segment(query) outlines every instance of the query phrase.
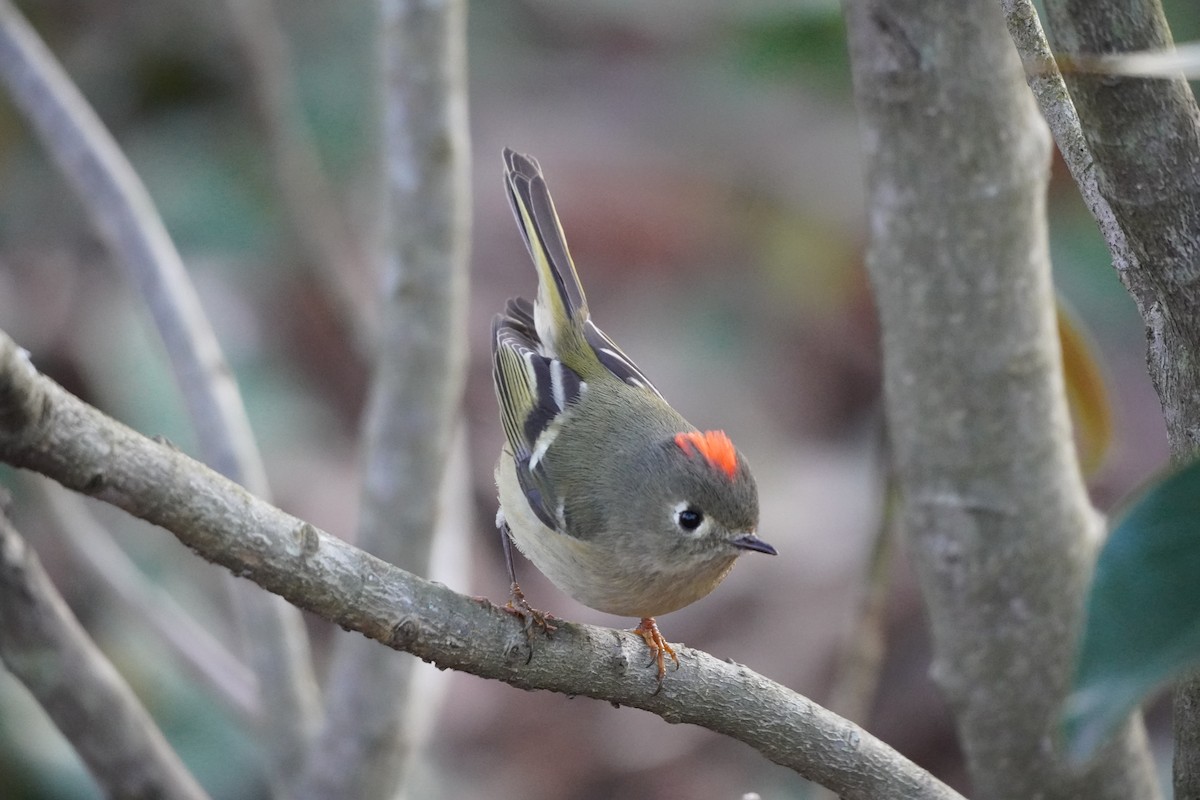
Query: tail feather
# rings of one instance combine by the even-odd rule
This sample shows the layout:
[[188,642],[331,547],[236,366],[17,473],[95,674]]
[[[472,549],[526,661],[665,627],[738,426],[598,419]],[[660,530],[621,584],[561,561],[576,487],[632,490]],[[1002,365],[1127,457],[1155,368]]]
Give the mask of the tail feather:
[[[505,171],[509,200],[532,258],[539,272],[538,306],[551,316],[546,322],[550,326],[569,326],[579,329],[588,316],[586,299],[567,246],[557,213],[537,159],[504,148]],[[553,341],[554,335],[539,324],[539,334],[544,341]]]

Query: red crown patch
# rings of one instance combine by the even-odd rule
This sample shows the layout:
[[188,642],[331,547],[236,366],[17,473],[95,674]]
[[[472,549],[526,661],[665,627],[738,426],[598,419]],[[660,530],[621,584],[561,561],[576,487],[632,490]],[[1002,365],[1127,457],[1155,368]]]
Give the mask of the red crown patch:
[[674,440],[677,446],[689,457],[700,454],[710,466],[720,470],[731,479],[735,476],[737,468],[737,452],[732,442],[723,431],[710,431],[704,432],[692,431],[677,434]]

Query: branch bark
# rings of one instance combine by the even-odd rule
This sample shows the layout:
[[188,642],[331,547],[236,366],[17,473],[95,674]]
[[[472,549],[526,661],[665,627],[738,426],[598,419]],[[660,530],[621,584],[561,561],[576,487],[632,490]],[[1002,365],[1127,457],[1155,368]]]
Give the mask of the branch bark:
[[[1163,407],[1173,458],[1182,464],[1200,452],[1200,371],[1194,367],[1200,348],[1200,178],[1200,110],[1184,78],[1147,79],[1071,73],[1066,80],[1093,162],[1097,191],[1106,200],[1134,258],[1126,263],[1117,260],[1118,274],[1136,302],[1147,328],[1149,371]],[[1063,56],[1169,49],[1173,43],[1159,0],[1135,0],[1128,2],[1053,0],[1046,3],[1051,47]]]
[[[118,261],[141,294],[162,339],[197,434],[204,460],[263,498],[270,496],[266,476],[233,374],[222,353],[183,264],[146,189],[108,131],[49,50],[9,0],[0,0],[0,78],[70,184]],[[277,788],[299,775],[318,716],[317,691],[304,623],[295,610],[272,598],[234,586],[234,606],[239,612],[248,656],[266,696],[262,704],[270,773]]]
[[133,692],[84,631],[54,587],[31,548],[0,511],[0,660],[29,690],[72,745],[107,796],[123,799],[202,800],[208,797],[175,754]]
[[1156,797],[1156,783],[1140,719],[1127,725],[1097,765],[1074,775],[1054,748],[1057,712],[1068,685],[1086,580],[1100,526],[1084,488],[1074,453],[1063,386],[1046,237],[1044,200],[1050,145],[994,0],[852,0],[846,3],[856,97],[867,150],[871,241],[867,261],[882,323],[886,407],[902,497],[903,522],[930,616],[935,652],[932,671],[954,715],[978,797],[1125,798]]
[[673,723],[696,724],[747,743],[772,760],[838,792],[843,798],[954,799],[960,796],[862,729],[741,665],[677,645],[682,665],[656,694],[656,674],[645,667],[644,642],[628,632],[562,622],[553,637],[527,639],[520,622],[493,605],[466,597],[388,564],[264,502],[180,452],[146,438],[93,409],[38,373],[13,341],[0,332],[0,461],[47,475],[67,487],[101,499],[168,530],[198,554],[332,622],[437,665],[507,682],[513,686],[591,697],[647,710]]

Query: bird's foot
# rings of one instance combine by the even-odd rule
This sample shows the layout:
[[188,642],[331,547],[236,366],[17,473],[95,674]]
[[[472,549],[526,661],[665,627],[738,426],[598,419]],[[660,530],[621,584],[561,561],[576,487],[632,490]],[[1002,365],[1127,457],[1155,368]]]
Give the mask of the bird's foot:
[[679,667],[679,660],[673,648],[663,637],[654,619],[650,618],[643,618],[633,632],[640,636],[646,643],[651,652],[651,658],[650,665],[657,664],[658,690],[654,693],[661,690],[666,671],[665,664],[665,656],[669,655],[674,662],[677,671]]
[[534,609],[528,602],[518,584],[514,581],[510,588],[510,599],[501,609],[519,619],[524,623],[526,635],[530,635],[534,628],[540,628],[548,638],[558,628],[549,621],[554,618],[551,614]]

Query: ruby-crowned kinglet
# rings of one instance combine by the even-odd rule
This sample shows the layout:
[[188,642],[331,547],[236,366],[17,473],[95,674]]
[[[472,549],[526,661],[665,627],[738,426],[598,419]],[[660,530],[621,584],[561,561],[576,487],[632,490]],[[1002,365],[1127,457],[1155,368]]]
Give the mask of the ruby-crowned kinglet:
[[513,569],[509,539],[561,590],[597,611],[642,619],[636,631],[649,645],[660,683],[665,673],[664,653],[679,661],[657,628],[654,617],[682,608],[708,594],[722,581],[741,552],[754,551],[775,555],[775,549],[755,535],[759,510],[756,484],[745,460],[722,431],[700,432],[675,411],[629,358],[590,320],[587,304],[541,169],[535,159],[504,149],[505,175],[509,200],[539,275],[536,303],[514,298],[493,322],[493,376],[507,442],[495,471],[501,507],[497,517],[512,582],[511,611],[549,630],[554,629],[524,600]]

